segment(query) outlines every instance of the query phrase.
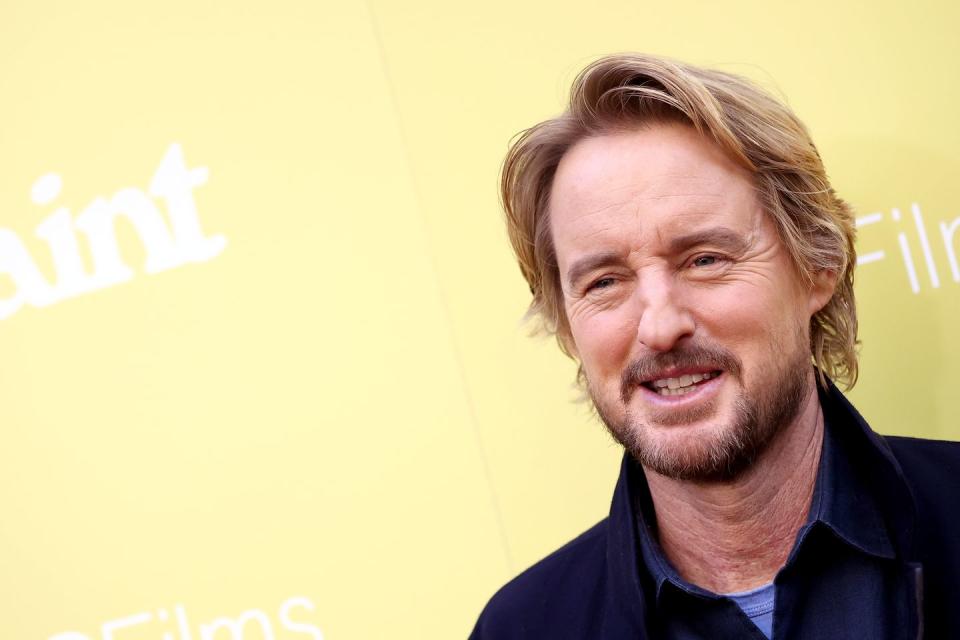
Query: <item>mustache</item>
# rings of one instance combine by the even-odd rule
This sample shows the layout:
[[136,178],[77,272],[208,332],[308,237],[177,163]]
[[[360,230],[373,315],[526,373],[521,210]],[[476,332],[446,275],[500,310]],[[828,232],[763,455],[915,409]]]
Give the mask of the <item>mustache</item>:
[[730,351],[719,347],[697,344],[691,344],[678,347],[670,351],[642,356],[629,364],[622,373],[620,394],[622,402],[626,404],[637,387],[643,381],[662,377],[661,372],[675,368],[707,367],[727,372],[739,377],[742,369],[742,362]]

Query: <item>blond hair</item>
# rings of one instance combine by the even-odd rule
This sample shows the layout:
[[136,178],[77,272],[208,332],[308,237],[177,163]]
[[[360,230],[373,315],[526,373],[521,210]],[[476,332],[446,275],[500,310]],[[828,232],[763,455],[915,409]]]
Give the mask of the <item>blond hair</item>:
[[[837,273],[836,291],[826,305],[810,319],[811,355],[823,378],[824,374],[850,388],[857,379],[857,321],[854,297],[855,227],[851,209],[831,188],[820,157],[805,127],[789,108],[743,77],[643,54],[619,54],[601,58],[585,68],[575,79],[566,111],[519,134],[505,158],[501,179],[501,193],[511,244],[533,295],[528,314],[540,318],[542,330],[555,335],[563,352],[573,358],[573,340],[566,315],[549,224],[549,193],[560,158],[575,144],[584,138],[665,121],[684,122],[714,142],[752,175],[763,207],[774,220],[780,237],[799,273],[809,284],[821,269]],[[583,382],[583,367],[579,368],[578,381]]]

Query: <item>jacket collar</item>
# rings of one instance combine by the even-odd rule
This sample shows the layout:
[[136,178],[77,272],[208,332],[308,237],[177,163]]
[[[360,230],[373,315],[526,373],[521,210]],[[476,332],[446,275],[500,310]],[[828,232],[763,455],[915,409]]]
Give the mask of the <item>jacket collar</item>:
[[[650,592],[650,576],[638,554],[638,522],[633,500],[634,487],[646,492],[646,485],[641,468],[628,454],[624,454],[620,474],[615,490],[608,520],[606,558],[609,581],[608,594],[611,606],[606,614],[614,618],[613,627],[635,628],[637,637],[645,637],[647,602],[646,594]],[[643,485],[636,485],[637,480],[630,477],[636,473]]]
[[[874,435],[863,420],[852,420],[852,411],[842,411],[830,397],[821,390],[821,404],[824,414],[824,438],[815,490],[810,510],[809,523],[821,523],[850,546],[866,554],[889,559],[896,555],[894,551],[883,514],[882,498],[869,486],[869,469],[858,469],[857,460],[875,458],[875,464],[883,460],[879,447],[868,435]],[[861,443],[856,442],[857,432],[864,437]]]
[[841,522],[835,513],[860,495],[871,495],[875,514],[880,516],[890,543],[890,554],[904,561],[916,560],[915,537],[917,514],[915,501],[902,469],[885,440],[871,429],[864,419],[829,379],[827,390],[820,389],[820,399],[826,421],[831,425],[831,443],[835,444],[837,452],[835,459],[842,462],[842,467],[837,466],[832,481],[836,487],[847,477],[856,479],[858,485],[847,493],[838,494],[839,507],[833,509],[832,523],[839,524],[844,534],[850,536],[850,541],[868,545],[871,537],[853,530],[862,528],[854,516]]

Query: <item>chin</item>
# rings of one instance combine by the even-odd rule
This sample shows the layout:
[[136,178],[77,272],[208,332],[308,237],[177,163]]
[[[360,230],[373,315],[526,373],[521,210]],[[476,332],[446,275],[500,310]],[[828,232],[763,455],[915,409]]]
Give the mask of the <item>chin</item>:
[[[737,478],[753,465],[776,437],[794,422],[810,390],[812,371],[809,354],[798,340],[796,347],[780,360],[772,356],[751,376],[745,376],[743,366],[737,358],[721,350],[695,346],[653,358],[640,359],[625,369],[618,390],[608,383],[603,389],[591,387],[588,374],[588,388],[598,414],[614,438],[647,469],[677,480],[704,482],[730,481]],[[707,379],[682,384],[689,390],[681,394],[662,393],[663,387],[650,384],[650,379],[660,371],[685,368],[717,368]]]
[[740,433],[736,425],[712,423],[668,427],[636,426],[630,430],[630,436],[619,440],[634,459],[651,471],[676,480],[699,482],[728,482],[734,480],[749,468],[765,447],[766,442],[750,447],[751,438],[749,434]]
[[737,479],[754,464],[771,443],[796,417],[802,402],[804,386],[802,377],[796,375],[781,393],[764,397],[764,402],[743,394],[732,401],[727,410],[718,410],[717,403],[686,408],[683,422],[677,412],[671,412],[667,421],[657,414],[657,410],[642,414],[624,410],[614,417],[600,405],[595,403],[598,413],[612,436],[642,465],[651,471],[676,480],[696,482],[729,482]]

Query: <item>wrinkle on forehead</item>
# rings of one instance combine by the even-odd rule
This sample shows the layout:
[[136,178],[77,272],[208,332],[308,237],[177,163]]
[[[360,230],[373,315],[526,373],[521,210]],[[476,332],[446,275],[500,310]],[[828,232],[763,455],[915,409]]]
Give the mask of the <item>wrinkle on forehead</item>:
[[[552,210],[556,210],[559,206],[568,211],[573,210],[578,217],[616,211],[622,208],[637,208],[646,203],[669,202],[686,199],[691,201],[691,206],[703,205],[712,208],[710,204],[718,205],[727,202],[732,195],[746,196],[741,184],[733,186],[729,175],[710,176],[681,174],[671,172],[660,175],[643,172],[617,176],[619,181],[607,176],[594,180],[589,178],[590,166],[585,169],[583,163],[576,165],[577,174],[569,175],[573,170],[565,172],[558,171],[553,183],[550,200]],[[750,194],[755,196],[757,192],[750,183]]]
[[[662,246],[667,245],[673,236],[692,232],[704,228],[717,226],[719,217],[724,219],[724,226],[743,233],[750,244],[760,235],[765,221],[770,219],[757,202],[747,210],[743,206],[735,217],[729,216],[730,202],[719,195],[701,195],[677,194],[651,197],[643,201],[621,201],[608,203],[566,216],[559,224],[576,233],[564,235],[576,245],[589,244],[607,234],[613,239],[621,239],[645,245],[655,241]],[[664,202],[667,206],[661,211],[656,202]]]
[[636,255],[660,253],[671,237],[721,223],[743,234],[751,245],[766,236],[762,228],[764,216],[752,174],[726,157],[720,149],[694,131],[678,124],[644,131],[630,132],[585,139],[569,150],[560,163],[551,188],[550,225],[558,261],[562,263],[584,253],[604,250]]

